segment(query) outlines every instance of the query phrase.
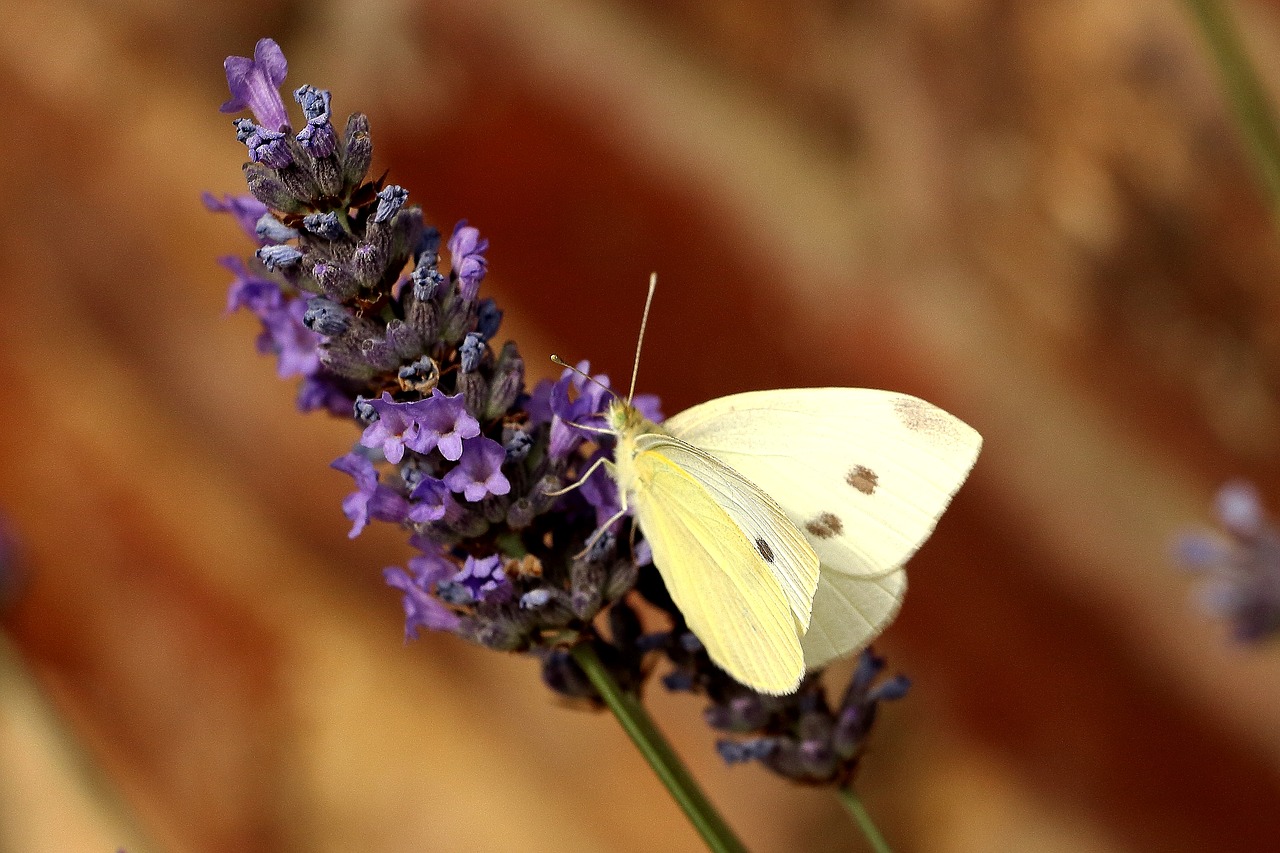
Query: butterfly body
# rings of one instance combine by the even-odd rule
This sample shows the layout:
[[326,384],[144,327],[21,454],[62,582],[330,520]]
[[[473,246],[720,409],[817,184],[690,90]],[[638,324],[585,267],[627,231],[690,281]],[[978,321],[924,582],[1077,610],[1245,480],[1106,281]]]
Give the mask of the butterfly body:
[[763,693],[784,694],[795,690],[806,671],[863,648],[896,616],[906,589],[904,563],[924,541],[976,459],[982,441],[974,429],[935,406],[908,395],[868,389],[824,388],[747,392],[702,403],[657,425],[622,400],[612,403],[605,419],[618,440],[611,469],[623,507],[630,507],[653,552],[654,563],[689,626],[716,663],[741,682]]

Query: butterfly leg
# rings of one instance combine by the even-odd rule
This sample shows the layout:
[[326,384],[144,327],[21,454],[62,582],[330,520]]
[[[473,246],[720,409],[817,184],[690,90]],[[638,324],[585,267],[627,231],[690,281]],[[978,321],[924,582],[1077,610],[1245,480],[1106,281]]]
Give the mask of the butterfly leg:
[[612,476],[612,464],[606,457],[602,457],[596,460],[578,480],[568,486],[558,490],[546,492],[546,496],[560,496],[578,488],[588,479],[595,470],[603,464]]
[[[586,554],[603,534],[617,522],[626,516],[629,511],[626,493],[620,493],[621,509],[599,526],[586,542],[582,551],[575,555],[575,558],[579,558]],[[613,465],[604,459],[597,461],[606,463],[606,469],[612,473]]]

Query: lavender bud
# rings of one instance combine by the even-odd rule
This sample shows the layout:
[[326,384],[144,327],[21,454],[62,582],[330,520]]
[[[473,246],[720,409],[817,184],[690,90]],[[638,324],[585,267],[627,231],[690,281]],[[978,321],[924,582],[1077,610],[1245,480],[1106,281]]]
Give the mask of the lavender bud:
[[423,356],[410,364],[400,367],[397,376],[400,386],[405,390],[417,391],[424,396],[429,395],[438,384],[440,376],[438,364],[428,356]]
[[380,284],[386,271],[387,255],[385,249],[373,243],[364,242],[357,246],[353,258],[353,268],[356,278],[363,290],[376,290]]
[[308,328],[317,333],[326,337],[334,337],[342,334],[350,327],[352,318],[349,312],[341,306],[327,299],[320,297],[309,299],[303,318],[303,324]]
[[410,275],[413,283],[413,291],[415,299],[424,303],[431,301],[439,291],[444,281],[444,277],[436,268],[434,263],[427,265],[421,260]]
[[428,226],[424,229],[419,238],[418,244],[414,249],[413,255],[415,266],[423,264],[433,267],[438,266],[439,260],[438,252],[441,236],[437,228]]
[[503,348],[495,365],[491,382],[489,398],[484,411],[486,419],[496,418],[506,413],[517,400],[524,386],[524,363],[514,342],[508,342]]
[[478,418],[483,412],[483,407],[488,395],[488,383],[480,372],[458,374],[457,386],[458,390],[464,397],[467,412]]
[[458,634],[475,643],[500,651],[513,651],[522,647],[526,642],[524,626],[518,625],[508,614],[496,615],[484,620],[476,619],[464,619],[458,629]]
[[721,740],[716,742],[716,749],[724,762],[730,765],[748,762],[754,760],[764,760],[776,752],[778,745],[777,738],[757,738],[749,740],[741,741]]
[[480,301],[477,312],[477,325],[476,332],[485,340],[491,339],[497,332],[502,320],[503,313],[491,298]]
[[249,191],[258,200],[269,208],[286,214],[300,212],[304,206],[302,201],[282,182],[274,171],[259,163],[249,162],[243,168]]
[[258,249],[256,255],[268,270],[273,272],[295,267],[302,258],[302,252],[290,245],[268,245]]
[[424,342],[413,327],[402,320],[396,319],[388,322],[386,329],[385,338],[388,344],[394,351],[397,357],[402,361],[415,358],[422,353]]
[[256,222],[255,231],[258,238],[265,241],[275,243],[284,243],[299,236],[298,231],[285,225],[270,213],[266,213]]
[[484,340],[477,332],[467,334],[459,350],[461,369],[463,373],[473,373],[480,367],[482,359],[487,350]]
[[526,497],[521,497],[514,501],[508,508],[505,521],[512,530],[522,530],[528,527],[537,516],[532,502]]
[[590,619],[600,610],[602,599],[602,588],[605,575],[604,567],[584,559],[573,560],[570,569],[570,607],[579,618]]
[[385,187],[377,194],[378,202],[377,207],[372,219],[373,223],[385,223],[400,210],[407,199],[408,191],[398,185],[390,185]]
[[338,302],[345,302],[357,293],[358,288],[356,280],[344,266],[332,261],[315,261],[310,272],[324,295]]
[[301,105],[308,124],[297,137],[297,141],[308,154],[317,159],[326,158],[333,154],[337,146],[337,138],[330,121],[330,93],[326,90],[320,90],[305,84],[294,92],[295,99]]
[[358,396],[354,404],[354,417],[361,424],[368,425],[378,421],[380,416],[370,400],[362,396]]
[[639,573],[639,568],[634,561],[627,559],[618,561],[611,566],[604,589],[604,600],[609,603],[620,599],[635,586]]
[[367,116],[357,113],[349,117],[344,134],[345,143],[342,158],[344,186],[348,191],[353,190],[364,180],[372,160],[372,147]]
[[303,220],[303,226],[309,232],[325,240],[333,241],[341,238],[346,235],[346,231],[340,221],[336,212],[321,213],[307,215]]
[[534,444],[533,438],[526,431],[519,429],[504,429],[503,443],[507,462],[512,463],[522,462],[528,455]]

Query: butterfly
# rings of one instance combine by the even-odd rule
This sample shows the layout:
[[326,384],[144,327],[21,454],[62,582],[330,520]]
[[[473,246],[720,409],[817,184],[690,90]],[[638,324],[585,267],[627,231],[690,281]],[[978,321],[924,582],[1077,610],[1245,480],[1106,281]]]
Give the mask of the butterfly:
[[718,666],[757,692],[779,695],[795,692],[806,671],[864,648],[896,616],[906,589],[905,562],[927,538],[976,461],[982,437],[963,421],[914,396],[875,389],[811,388],[747,392],[707,401],[656,425],[630,404],[635,385],[635,369],[627,400],[614,398],[606,413],[607,432],[617,438],[612,460],[605,463],[617,486],[622,510],[601,529],[631,511],[652,551],[653,562],[687,624]]

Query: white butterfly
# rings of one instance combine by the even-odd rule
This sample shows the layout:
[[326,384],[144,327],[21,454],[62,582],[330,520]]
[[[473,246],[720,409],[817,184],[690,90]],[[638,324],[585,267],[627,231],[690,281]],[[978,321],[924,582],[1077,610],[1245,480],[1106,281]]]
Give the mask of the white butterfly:
[[607,413],[608,431],[618,438],[613,461],[605,464],[618,486],[623,515],[630,508],[652,549],[654,563],[681,613],[714,662],[740,682],[762,693],[785,694],[796,690],[805,672],[865,647],[896,616],[906,588],[905,561],[920,547],[975,463],[982,441],[976,430],[941,409],[909,395],[871,389],[813,388],[749,392],[712,400],[682,412],[659,425],[645,419],[628,401],[614,400]]

